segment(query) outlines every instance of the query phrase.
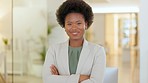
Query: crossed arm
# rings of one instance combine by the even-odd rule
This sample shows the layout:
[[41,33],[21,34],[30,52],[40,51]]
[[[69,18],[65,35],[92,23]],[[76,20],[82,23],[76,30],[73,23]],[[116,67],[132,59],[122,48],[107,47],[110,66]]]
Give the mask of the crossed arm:
[[[57,68],[53,65],[50,66],[50,71],[52,75],[60,75]],[[80,75],[79,79],[79,83],[81,83],[81,82],[90,78],[90,75]]]

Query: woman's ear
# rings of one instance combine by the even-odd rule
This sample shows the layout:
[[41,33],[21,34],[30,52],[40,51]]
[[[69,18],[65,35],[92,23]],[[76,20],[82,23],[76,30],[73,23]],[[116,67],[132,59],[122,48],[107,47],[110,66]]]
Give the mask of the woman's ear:
[[85,27],[85,31],[86,30],[89,28]]
[[85,30],[89,29],[88,28],[88,23],[86,21],[85,26]]

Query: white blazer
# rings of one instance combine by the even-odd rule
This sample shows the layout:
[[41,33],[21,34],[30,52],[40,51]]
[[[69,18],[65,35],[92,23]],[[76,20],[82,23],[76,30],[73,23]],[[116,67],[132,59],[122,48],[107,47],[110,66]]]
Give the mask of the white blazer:
[[[102,46],[90,43],[85,40],[84,41],[82,50],[80,56],[76,72],[76,74],[74,74],[70,75],[69,68],[68,51],[69,41],[70,40],[66,41],[66,42],[51,46],[50,47],[47,52],[45,62],[44,61],[42,76],[43,74],[43,83],[78,83],[80,74],[86,75],[90,75],[90,79],[86,80],[80,83],[103,83],[104,76],[106,64],[106,55],[103,47]],[[52,75],[50,71],[50,67],[53,63],[57,68],[59,72],[60,75]]]

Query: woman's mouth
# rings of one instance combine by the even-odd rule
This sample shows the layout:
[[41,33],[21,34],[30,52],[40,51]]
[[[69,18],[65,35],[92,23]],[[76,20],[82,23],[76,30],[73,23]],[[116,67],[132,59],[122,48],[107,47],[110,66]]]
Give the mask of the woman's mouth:
[[78,32],[74,32],[71,34],[76,35],[78,34]]

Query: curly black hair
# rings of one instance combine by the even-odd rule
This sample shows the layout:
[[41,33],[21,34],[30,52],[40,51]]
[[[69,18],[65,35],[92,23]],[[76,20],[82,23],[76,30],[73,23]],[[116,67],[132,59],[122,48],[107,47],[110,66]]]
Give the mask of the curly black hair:
[[56,14],[57,20],[60,25],[60,26],[64,28],[65,26],[65,16],[66,18],[67,14],[72,13],[81,13],[84,17],[85,22],[87,22],[87,26],[89,27],[87,27],[88,29],[93,22],[93,19],[94,15],[92,11],[92,9],[87,3],[82,0],[67,0],[64,2],[63,3],[56,12]]

